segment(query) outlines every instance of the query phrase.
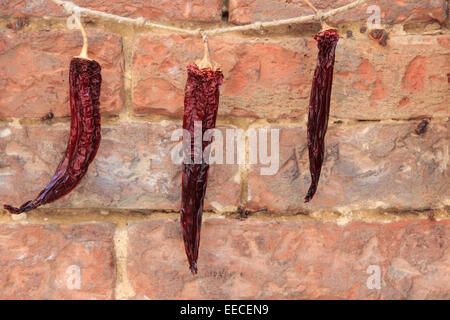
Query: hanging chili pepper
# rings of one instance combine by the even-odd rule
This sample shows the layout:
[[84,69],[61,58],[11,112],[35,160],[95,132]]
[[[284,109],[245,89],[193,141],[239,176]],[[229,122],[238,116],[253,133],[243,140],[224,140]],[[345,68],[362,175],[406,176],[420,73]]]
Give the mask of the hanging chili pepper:
[[18,208],[8,205],[4,205],[4,208],[13,214],[18,214],[32,210],[40,206],[54,201],[71,192],[79,183],[86,173],[90,164],[94,159],[100,144],[101,136],[100,131],[101,127],[100,104],[99,102],[102,78],[101,77],[101,68],[98,62],[91,60],[87,57],[87,39],[83,28],[84,45],[81,53],[79,57],[75,57],[71,60],[69,76],[70,94],[71,122],[70,136],[66,152],[49,184],[41,192],[35,199],[27,202]]
[[307,131],[307,136],[309,155],[311,182],[309,189],[305,198],[305,202],[309,202],[313,197],[317,189],[323,161],[324,157],[325,144],[324,140],[327,129],[330,107],[330,103],[335,57],[335,50],[339,37],[338,33],[333,29],[329,29],[321,32],[313,37],[318,43],[318,49],[319,49],[316,68],[313,79],[309,105],[309,109]]
[[[194,131],[195,123],[201,124],[202,132],[202,137],[206,130],[215,128],[217,114],[219,101],[219,88],[223,80],[223,75],[221,71],[215,69],[214,64],[201,62],[196,65],[189,65],[187,68],[188,75],[185,90],[183,128],[190,133],[190,141],[184,141],[185,159],[182,170],[182,189],[181,212],[181,223],[185,247],[190,269],[193,274],[197,273],[197,263],[200,240],[200,233],[202,220],[203,204],[206,192],[209,165],[204,159],[210,155],[205,154],[205,149],[212,141],[202,141],[200,146],[195,144]],[[209,53],[205,54],[209,62]]]

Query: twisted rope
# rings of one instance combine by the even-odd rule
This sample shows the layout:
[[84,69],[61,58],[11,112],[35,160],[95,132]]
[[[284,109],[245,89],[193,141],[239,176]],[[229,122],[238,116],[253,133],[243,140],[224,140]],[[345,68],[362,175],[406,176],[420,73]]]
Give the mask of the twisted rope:
[[313,21],[318,21],[320,22],[328,18],[349,10],[368,2],[370,0],[357,0],[341,7],[324,12],[318,11],[314,14],[305,16],[291,18],[265,22],[255,22],[250,24],[239,26],[228,27],[209,29],[204,30],[198,29],[193,29],[181,28],[155,23],[148,20],[142,17],[134,18],[124,17],[104,12],[81,7],[69,1],[51,0],[55,3],[61,6],[67,14],[79,13],[84,16],[94,17],[117,21],[119,23],[141,26],[159,29],[176,33],[181,33],[196,36],[210,36],[227,33],[252,30],[260,30],[264,28],[303,23]]

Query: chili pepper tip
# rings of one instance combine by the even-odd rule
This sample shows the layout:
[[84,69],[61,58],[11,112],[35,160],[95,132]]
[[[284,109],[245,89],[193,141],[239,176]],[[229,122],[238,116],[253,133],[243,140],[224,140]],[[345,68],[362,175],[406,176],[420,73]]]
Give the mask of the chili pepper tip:
[[314,186],[311,186],[307,193],[307,194],[304,199],[304,203],[306,203],[310,201],[313,197],[316,191],[316,188],[312,187]]
[[3,207],[4,207],[4,209],[8,211],[12,214],[18,214],[22,213],[19,208],[18,208],[8,205],[5,204]]
[[191,271],[193,275],[197,274],[198,270],[197,267],[197,263],[193,263],[190,267],[190,271]]

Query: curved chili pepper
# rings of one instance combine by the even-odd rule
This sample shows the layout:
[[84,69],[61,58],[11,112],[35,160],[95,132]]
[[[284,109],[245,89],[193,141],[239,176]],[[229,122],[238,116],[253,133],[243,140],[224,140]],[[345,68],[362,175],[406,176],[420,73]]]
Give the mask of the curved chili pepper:
[[337,30],[330,29],[317,34],[314,38],[318,43],[319,52],[318,53],[317,64],[314,75],[310,98],[307,131],[307,136],[311,179],[311,183],[304,201],[309,202],[313,197],[317,189],[324,157],[325,144],[324,140],[327,129],[330,107],[330,103],[335,57],[335,50],[339,37]]
[[190,133],[191,141],[184,141],[185,150],[185,154],[189,154],[191,163],[183,163],[182,180],[181,223],[185,248],[189,263],[190,269],[193,274],[197,273],[197,263],[200,240],[200,234],[204,199],[206,192],[209,165],[205,161],[201,156],[201,163],[197,164],[194,162],[200,152],[203,153],[211,141],[203,141],[200,151],[199,147],[194,145],[194,123],[198,121],[202,123],[202,137],[207,129],[215,128],[217,114],[219,101],[219,88],[223,79],[223,75],[221,71],[214,71],[210,69],[200,69],[195,65],[190,65],[187,67],[188,75],[185,90],[184,109],[183,128]]
[[65,154],[49,184],[41,192],[36,198],[23,204],[20,208],[4,205],[4,208],[13,214],[18,214],[32,210],[40,206],[54,201],[71,192],[79,183],[86,173],[90,164],[94,159],[100,144],[101,136],[100,130],[101,126],[100,105],[99,101],[101,86],[101,67],[97,61],[78,58],[72,58],[70,65],[70,73],[69,77],[70,91],[71,125],[70,136],[67,148]]

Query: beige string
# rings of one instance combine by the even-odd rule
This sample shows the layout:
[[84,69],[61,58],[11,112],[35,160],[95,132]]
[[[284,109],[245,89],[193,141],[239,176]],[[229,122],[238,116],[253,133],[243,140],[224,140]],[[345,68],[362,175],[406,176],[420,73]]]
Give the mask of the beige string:
[[314,5],[313,6],[309,0],[304,0],[305,3],[312,9],[313,9],[313,10],[317,15],[319,12],[319,11]]
[[77,10],[81,14],[87,16],[114,20],[121,23],[160,29],[176,33],[182,33],[195,36],[201,36],[203,35],[210,36],[227,33],[254,30],[258,31],[264,28],[303,23],[313,21],[320,21],[321,23],[328,18],[349,10],[365,3],[370,0],[357,0],[341,7],[324,12],[316,11],[315,14],[311,15],[279,20],[266,22],[257,22],[246,25],[211,29],[204,30],[198,29],[187,29],[154,23],[142,17],[134,18],[124,17],[95,10],[80,7],[70,1],[52,0],[55,3],[63,7],[66,12],[70,14]]

